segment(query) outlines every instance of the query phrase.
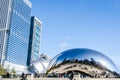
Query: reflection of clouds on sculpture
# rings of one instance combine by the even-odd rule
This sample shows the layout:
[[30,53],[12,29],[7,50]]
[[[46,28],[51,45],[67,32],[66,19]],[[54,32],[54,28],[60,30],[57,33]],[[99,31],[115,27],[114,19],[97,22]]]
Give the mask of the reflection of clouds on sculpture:
[[46,60],[49,61],[50,61],[50,58],[45,54],[41,54],[39,59],[41,59],[41,58]]
[[[89,67],[92,66],[93,68],[96,69],[99,73],[103,73],[105,71],[105,72],[109,72],[110,74],[113,74],[113,72],[118,72],[118,70],[115,64],[109,58],[101,53],[90,49],[71,49],[71,50],[67,50],[67,51],[65,51],[55,57],[50,61],[49,66],[47,71],[47,73],[55,72],[55,71],[59,73],[62,73],[63,72],[64,73],[65,72],[64,69],[66,66],[71,65],[73,66],[74,64],[76,64],[75,66],[80,66],[80,65],[85,66],[83,68],[88,68],[88,69],[91,69]],[[81,67],[79,67],[79,69],[77,69],[78,67],[77,67],[76,70],[79,70],[80,71],[79,69],[81,69],[82,70]],[[71,69],[68,70],[74,69],[75,70],[75,68],[72,67]],[[85,73],[84,71],[81,71]],[[88,70],[89,72],[90,70]],[[60,69],[62,69],[60,70]],[[87,72],[86,73],[87,73]]]
[[41,54],[38,60],[34,61],[31,62],[31,66],[29,67],[29,71],[33,72],[34,74],[34,72],[41,73],[46,73],[46,72],[50,59],[47,55],[43,54]]

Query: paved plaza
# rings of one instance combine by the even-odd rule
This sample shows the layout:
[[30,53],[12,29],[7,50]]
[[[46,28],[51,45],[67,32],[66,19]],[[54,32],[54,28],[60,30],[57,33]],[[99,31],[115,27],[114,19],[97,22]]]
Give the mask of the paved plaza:
[[[73,80],[120,80],[119,78],[115,78],[117,79],[113,78],[95,78],[97,79],[93,78],[77,78]],[[30,78],[26,80],[70,80],[67,78],[38,78],[30,79]],[[20,80],[20,78],[15,78],[17,79],[1,79],[4,80]]]

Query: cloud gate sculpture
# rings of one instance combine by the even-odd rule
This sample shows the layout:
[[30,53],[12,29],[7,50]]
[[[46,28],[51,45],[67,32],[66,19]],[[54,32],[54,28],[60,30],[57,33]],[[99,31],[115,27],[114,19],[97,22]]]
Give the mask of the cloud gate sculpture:
[[106,77],[110,78],[112,77],[114,78],[119,76],[117,67],[116,66],[113,62],[113,61],[103,54],[97,51],[89,49],[81,48],[83,49],[75,48],[77,49],[72,49],[65,51],[61,53],[56,56],[51,60],[47,69],[47,74],[54,73],[63,75],[68,74],[70,74],[72,72],[75,74],[79,74],[79,75],[81,78],[86,77],[99,78],[103,77],[104,78],[108,78]]

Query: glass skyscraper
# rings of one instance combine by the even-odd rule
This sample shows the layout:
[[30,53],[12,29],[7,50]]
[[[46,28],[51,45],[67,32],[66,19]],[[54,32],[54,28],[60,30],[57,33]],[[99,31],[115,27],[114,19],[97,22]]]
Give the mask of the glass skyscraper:
[[6,56],[6,48],[8,36],[9,32],[8,34],[10,22],[10,18],[12,10],[12,0],[0,0],[0,62],[3,66]]
[[[31,4],[29,0],[0,0],[0,17],[3,17],[1,18],[0,19],[0,28],[6,28],[9,30],[5,30],[0,32],[0,44],[3,45],[4,46],[0,46],[0,48],[2,52],[0,54],[3,55],[5,54],[5,57],[1,56],[3,58],[1,58],[2,60],[0,61],[3,61],[5,66],[9,66],[8,65],[11,67],[15,67],[14,68],[18,66],[19,64],[22,71],[23,66],[26,66],[27,64],[28,49],[29,39],[30,26],[31,14]],[[5,42],[7,43],[5,45],[1,44],[1,43]],[[8,37],[6,36],[5,38],[5,34],[9,34],[8,35]],[[7,20],[7,24],[5,23]],[[6,26],[2,26],[4,25],[6,24]],[[3,54],[3,50],[5,50],[4,52]],[[1,21],[2,19],[2,23]],[[6,33],[4,32],[6,31]],[[3,49],[4,48],[6,49]]]
[[41,36],[42,26],[42,22],[37,18],[33,16],[32,18],[31,16],[31,25],[30,30],[29,43],[28,56],[27,64],[29,67],[30,63],[31,62],[38,59],[40,55],[40,46]]

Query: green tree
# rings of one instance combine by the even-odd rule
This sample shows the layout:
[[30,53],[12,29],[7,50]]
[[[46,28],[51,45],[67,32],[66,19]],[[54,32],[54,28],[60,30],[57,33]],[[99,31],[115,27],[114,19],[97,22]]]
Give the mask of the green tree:
[[6,75],[6,71],[0,64],[0,76]]

